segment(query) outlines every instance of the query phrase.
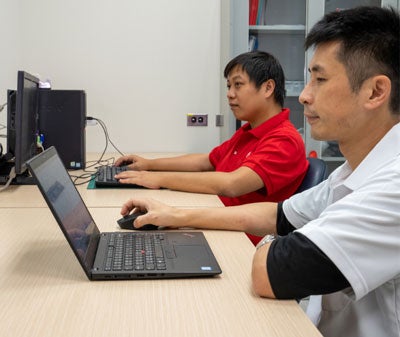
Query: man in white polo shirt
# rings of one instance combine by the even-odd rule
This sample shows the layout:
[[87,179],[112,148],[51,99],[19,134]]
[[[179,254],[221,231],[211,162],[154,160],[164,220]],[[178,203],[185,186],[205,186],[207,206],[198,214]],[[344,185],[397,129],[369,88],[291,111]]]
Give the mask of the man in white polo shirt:
[[137,218],[134,225],[139,227],[146,223],[174,227],[191,227],[239,230],[265,237],[259,244],[253,259],[252,277],[254,290],[259,296],[282,299],[300,299],[311,295],[310,303],[314,321],[324,336],[368,337],[387,336],[400,336],[400,102],[400,19],[398,11],[376,7],[360,7],[327,14],[315,25],[306,38],[306,48],[315,47],[315,52],[309,65],[310,79],[299,99],[304,106],[304,114],[311,128],[311,135],[317,140],[335,140],[346,159],[345,163],[331,174],[326,181],[281,203],[259,203],[203,210],[176,209],[152,200],[129,200],[120,210],[124,215],[136,208],[148,213]]

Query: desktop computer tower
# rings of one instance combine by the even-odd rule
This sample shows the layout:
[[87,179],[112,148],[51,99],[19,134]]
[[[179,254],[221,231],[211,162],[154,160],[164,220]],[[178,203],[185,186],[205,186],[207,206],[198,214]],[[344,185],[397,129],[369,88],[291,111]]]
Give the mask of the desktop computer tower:
[[39,89],[39,107],[38,111],[39,119],[39,132],[42,136],[42,142],[45,149],[53,145],[59,154],[65,166],[68,170],[85,168],[86,158],[85,134],[86,120],[86,93],[82,90],[63,90]]
[[[9,90],[11,89],[7,90],[7,151],[6,155],[8,155],[15,154],[15,148],[16,130],[15,125],[16,103],[16,90]],[[6,158],[8,159],[6,160],[10,159],[12,158]]]

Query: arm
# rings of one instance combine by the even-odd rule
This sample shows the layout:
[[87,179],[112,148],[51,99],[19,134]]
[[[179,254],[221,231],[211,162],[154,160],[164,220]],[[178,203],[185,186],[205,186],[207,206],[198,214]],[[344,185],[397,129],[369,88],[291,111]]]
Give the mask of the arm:
[[[264,244],[262,239],[257,246],[257,250],[253,258],[252,278],[253,282],[253,288],[258,295],[271,298],[276,298],[274,293],[271,287],[271,285],[267,271],[267,265],[266,263],[268,254],[271,244],[271,242]],[[277,207],[276,222],[276,231],[279,236],[284,236],[292,232],[296,229],[288,220],[285,215],[283,211],[283,203],[278,203]]]
[[245,166],[243,166],[232,172],[163,172],[141,171],[124,171],[115,177],[122,183],[131,183],[150,188],[166,188],[174,190],[198,193],[203,193],[214,194],[223,196],[234,197],[255,191],[264,187],[264,183],[257,173]]
[[333,293],[351,286],[348,281],[329,257],[310,240],[305,236],[297,232],[293,232],[284,237],[279,237],[274,241],[261,246],[256,252],[253,259],[252,272],[252,278],[254,291],[260,296],[269,298],[290,299],[300,299],[310,295]]
[[195,171],[193,172],[202,171],[211,171],[214,169],[210,162],[208,158],[208,154],[190,154],[174,157],[158,158],[152,159],[148,159],[135,155],[122,156],[116,160],[115,165],[118,166],[127,165],[130,170],[143,171],[141,170],[154,171]]
[[[349,283],[332,261],[314,244],[302,234],[295,232],[289,233],[294,229],[287,221],[283,214],[278,214],[277,203],[257,203],[228,207],[201,209],[178,209],[150,199],[131,199],[124,204],[121,209],[121,215],[126,215],[132,211],[138,210],[147,213],[137,218],[134,223],[135,228],[151,223],[156,225],[174,228],[187,227],[206,229],[214,229],[243,231],[260,236],[274,234],[286,235],[259,248],[254,255],[252,270],[253,287],[258,296],[286,299],[302,298],[312,294],[323,294],[337,291],[348,287]],[[283,211],[279,207],[279,212]]]
[[227,207],[200,209],[180,209],[172,207],[151,199],[130,199],[121,207],[121,215],[126,215],[135,210],[139,210],[147,213],[137,218],[134,223],[134,227],[140,227],[150,223],[159,226],[164,226],[174,228],[186,227],[230,230],[243,231],[251,233],[255,235],[263,236],[269,233],[275,233],[276,222],[277,204],[273,203],[258,203]]
[[266,263],[268,254],[271,244],[272,243],[267,243],[256,250],[253,258],[252,267],[252,280],[253,288],[256,294],[263,297],[272,298],[276,298],[276,297],[272,289],[270,279],[269,281],[269,276],[267,272],[267,267]]

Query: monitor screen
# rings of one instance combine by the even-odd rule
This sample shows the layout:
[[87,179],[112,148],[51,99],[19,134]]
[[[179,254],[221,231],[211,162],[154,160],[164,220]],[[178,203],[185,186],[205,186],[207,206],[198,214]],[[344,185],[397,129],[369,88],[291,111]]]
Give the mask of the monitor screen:
[[27,170],[26,161],[37,154],[38,115],[38,107],[39,79],[29,73],[22,71],[18,71],[16,99],[15,114],[15,151],[14,155],[15,167],[15,174],[23,174]]

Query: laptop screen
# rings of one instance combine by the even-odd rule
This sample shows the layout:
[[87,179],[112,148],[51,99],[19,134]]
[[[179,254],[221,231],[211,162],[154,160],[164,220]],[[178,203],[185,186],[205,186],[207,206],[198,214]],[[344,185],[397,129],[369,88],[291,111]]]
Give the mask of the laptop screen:
[[29,161],[28,165],[38,184],[51,210],[77,257],[88,274],[92,268],[99,237],[99,231],[94,221],[58,155],[54,147],[51,147],[40,156]]

